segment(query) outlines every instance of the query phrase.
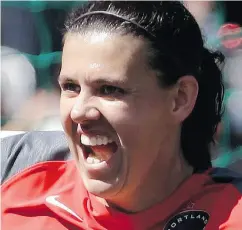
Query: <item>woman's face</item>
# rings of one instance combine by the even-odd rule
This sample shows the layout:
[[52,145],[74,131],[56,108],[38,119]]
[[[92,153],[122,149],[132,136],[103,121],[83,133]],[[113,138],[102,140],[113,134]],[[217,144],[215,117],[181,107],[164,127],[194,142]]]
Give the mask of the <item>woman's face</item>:
[[165,152],[174,147],[170,145],[178,126],[172,116],[172,101],[171,90],[160,89],[155,73],[148,67],[146,57],[146,44],[142,39],[127,35],[123,36],[103,33],[89,33],[88,35],[72,34],[67,34],[63,48],[62,67],[59,81],[62,89],[60,103],[62,122],[69,144],[70,149],[73,154],[84,183],[88,191],[101,197],[110,198],[123,194],[130,193],[146,182],[151,181],[155,183],[165,174],[169,172],[171,156]]

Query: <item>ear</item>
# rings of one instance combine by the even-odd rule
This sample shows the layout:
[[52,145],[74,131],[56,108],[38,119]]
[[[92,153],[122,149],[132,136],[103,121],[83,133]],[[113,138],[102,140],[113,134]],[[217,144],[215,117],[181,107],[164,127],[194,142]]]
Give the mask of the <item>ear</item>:
[[196,79],[192,76],[184,76],[180,78],[176,84],[175,89],[174,87],[173,102],[172,113],[175,118],[175,120],[179,123],[185,120],[191,113],[192,112],[196,102],[199,89],[198,83]]

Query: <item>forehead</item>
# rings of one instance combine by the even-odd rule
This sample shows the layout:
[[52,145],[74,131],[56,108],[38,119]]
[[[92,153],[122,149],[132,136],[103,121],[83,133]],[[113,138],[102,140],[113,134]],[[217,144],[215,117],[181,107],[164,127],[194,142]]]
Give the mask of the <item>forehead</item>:
[[81,74],[86,74],[90,75],[98,73],[107,74],[120,75],[124,76],[133,72],[138,72],[146,68],[146,43],[140,38],[129,35],[107,34],[109,33],[92,32],[94,33],[88,33],[84,35],[67,33],[64,43],[62,61],[62,74],[72,75]]

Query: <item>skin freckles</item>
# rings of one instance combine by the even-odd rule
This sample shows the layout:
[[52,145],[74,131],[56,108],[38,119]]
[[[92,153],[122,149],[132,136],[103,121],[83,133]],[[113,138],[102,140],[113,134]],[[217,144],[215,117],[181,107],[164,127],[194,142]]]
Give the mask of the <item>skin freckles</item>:
[[[147,45],[145,41],[139,38],[128,35],[123,36],[115,34],[111,35],[95,34],[91,35],[67,34],[63,48],[62,67],[59,81],[62,89],[60,105],[61,111],[62,123],[65,130],[71,151],[74,155],[79,170],[85,185],[88,191],[102,198],[106,199],[108,203],[128,211],[137,211],[150,206],[169,194],[192,170],[183,159],[180,148],[180,123],[184,117],[183,107],[179,105],[177,98],[179,93],[179,85],[166,89],[160,87],[157,83],[156,73],[147,65]],[[98,173],[90,177],[83,161],[80,138],[77,132],[78,126],[106,134],[111,137],[118,144],[117,157],[117,162],[103,173]],[[181,109],[174,110],[174,104]]]

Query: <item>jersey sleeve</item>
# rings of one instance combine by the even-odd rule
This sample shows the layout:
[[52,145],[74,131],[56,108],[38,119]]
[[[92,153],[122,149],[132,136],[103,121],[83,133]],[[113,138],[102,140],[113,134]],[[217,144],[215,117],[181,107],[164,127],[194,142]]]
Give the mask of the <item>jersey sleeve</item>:
[[213,209],[211,216],[212,222],[211,220],[211,224],[212,225],[208,224],[207,229],[211,230],[215,229],[224,230],[242,230],[242,179],[241,174],[238,173],[225,168],[215,168],[210,171],[210,175],[217,186],[215,189],[219,189],[217,193],[214,194],[214,200],[216,200]]
[[235,206],[232,210],[227,220],[219,226],[219,230],[237,230],[242,229],[242,196]]

